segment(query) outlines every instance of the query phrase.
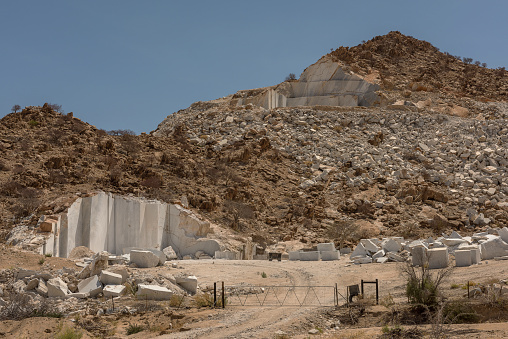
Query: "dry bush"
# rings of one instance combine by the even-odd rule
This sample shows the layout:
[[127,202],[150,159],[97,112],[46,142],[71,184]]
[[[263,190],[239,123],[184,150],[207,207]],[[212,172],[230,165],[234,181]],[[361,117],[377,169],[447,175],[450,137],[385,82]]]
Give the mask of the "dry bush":
[[13,197],[17,196],[19,192],[23,187],[24,186],[14,180],[12,180],[7,182],[3,185],[2,189],[5,195]]
[[109,179],[112,184],[116,186],[118,186],[123,176],[123,172],[121,168],[119,166],[115,166],[109,170]]
[[150,188],[159,188],[162,186],[163,182],[162,177],[159,175],[153,175],[140,182],[140,185]]
[[0,320],[19,320],[31,317],[47,317],[60,318],[64,316],[56,309],[45,299],[40,302],[35,302],[29,295],[23,294],[11,294],[10,300],[7,303],[0,311]]
[[68,182],[67,179],[66,175],[60,170],[59,170],[52,169],[48,170],[48,179],[51,183],[58,184],[65,184]]

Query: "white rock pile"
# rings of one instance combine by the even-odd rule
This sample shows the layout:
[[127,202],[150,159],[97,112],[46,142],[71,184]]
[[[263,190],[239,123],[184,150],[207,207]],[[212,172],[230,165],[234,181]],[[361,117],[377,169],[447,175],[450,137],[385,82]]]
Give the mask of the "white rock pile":
[[473,264],[478,264],[483,260],[493,259],[498,260],[508,260],[508,227],[498,229],[489,229],[485,232],[476,233],[469,237],[463,237],[455,231],[448,235],[444,235],[436,239],[430,238],[423,240],[406,240],[401,237],[393,237],[380,240],[376,238],[370,239],[362,239],[350,256],[351,261],[357,264],[396,262],[404,262],[410,260],[414,266],[428,264],[430,268],[440,268],[447,267],[449,263],[449,253],[455,257],[455,266],[469,266]]

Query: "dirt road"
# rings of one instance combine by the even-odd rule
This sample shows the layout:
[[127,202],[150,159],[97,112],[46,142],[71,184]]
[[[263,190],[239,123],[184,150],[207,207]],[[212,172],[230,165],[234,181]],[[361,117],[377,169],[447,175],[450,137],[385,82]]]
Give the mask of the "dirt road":
[[[362,280],[379,280],[380,300],[389,295],[397,302],[405,302],[404,280],[399,271],[397,263],[350,265],[344,257],[339,261],[322,262],[272,261],[232,261],[220,260],[198,261],[180,261],[181,270],[198,276],[201,286],[213,286],[213,281],[224,281],[226,286],[260,285],[293,285],[332,286],[337,282],[341,295],[346,296],[346,285],[357,284]],[[184,326],[188,331],[159,337],[163,338],[273,338],[279,330],[296,337],[305,335],[311,328],[318,328],[322,332],[321,336],[337,335],[342,329],[331,329],[332,324],[325,322],[328,328],[320,328],[323,324],[322,312],[326,311],[327,307],[246,307],[229,305],[226,309],[210,313],[206,318],[198,317]],[[463,284],[468,281],[484,282],[489,279],[508,277],[508,263],[499,261],[492,261],[479,265],[455,269],[452,276],[443,287],[451,293],[463,293],[463,290],[450,290],[451,284]],[[322,300],[333,305],[333,292]],[[373,296],[375,289],[369,285],[364,294]],[[340,298],[340,304],[345,303],[344,299]]]

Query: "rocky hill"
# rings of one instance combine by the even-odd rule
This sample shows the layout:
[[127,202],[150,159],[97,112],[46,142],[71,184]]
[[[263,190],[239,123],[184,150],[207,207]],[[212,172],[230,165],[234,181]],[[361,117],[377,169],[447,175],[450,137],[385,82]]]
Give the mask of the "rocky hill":
[[[371,108],[322,106],[265,108],[238,102],[239,94],[207,102],[198,102],[167,117],[153,133],[136,136],[124,131],[109,134],[81,121],[70,114],[63,115],[53,111],[49,105],[25,108],[22,112],[10,114],[0,120],[0,171],[2,228],[4,236],[18,222],[35,223],[41,214],[52,214],[64,210],[75,197],[97,190],[148,197],[185,205],[217,224],[236,232],[239,237],[250,236],[263,246],[284,242],[291,247],[309,247],[332,238],[346,243],[364,237],[392,235],[417,237],[438,234],[451,228],[465,233],[492,226],[504,226],[508,221],[508,181],[506,167],[508,156],[507,103],[500,101],[506,99],[506,72],[468,64],[438,51],[428,43],[393,32],[355,47],[338,49],[323,58],[339,63],[345,75],[351,74],[380,85],[380,101]],[[256,96],[265,89],[248,91],[248,96]]]
[[466,57],[454,56],[446,52],[441,52],[429,43],[395,31],[383,36],[378,36],[357,46],[351,47],[341,47],[331,52],[329,56],[350,66],[353,71],[360,74],[379,73],[382,88],[387,91],[396,91],[408,98],[415,92],[422,92],[440,93],[457,100],[469,98],[484,102],[508,99],[508,81],[507,72],[504,67],[496,69],[489,69],[486,64],[471,59]]

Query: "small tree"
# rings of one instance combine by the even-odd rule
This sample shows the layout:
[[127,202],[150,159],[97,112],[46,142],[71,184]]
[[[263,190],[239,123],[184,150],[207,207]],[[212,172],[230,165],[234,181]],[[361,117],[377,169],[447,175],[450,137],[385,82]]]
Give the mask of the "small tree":
[[296,80],[296,75],[294,73],[290,73],[286,78],[285,81]]
[[17,113],[17,111],[21,109],[21,106],[16,104],[17,105],[14,105],[11,109],[12,112]]
[[442,283],[451,273],[454,267],[450,266],[432,271],[429,267],[429,254],[425,251],[418,260],[422,262],[422,265],[417,267],[414,266],[408,261],[402,264],[400,268],[402,273],[406,279],[406,295],[411,303],[416,304],[424,305],[428,307],[434,307],[440,302],[440,287]]
[[463,60],[463,62],[467,64],[471,64],[473,60],[474,59],[470,58],[464,57]]
[[54,104],[49,103],[49,107],[54,111],[62,114],[65,112],[62,109],[62,105]]

